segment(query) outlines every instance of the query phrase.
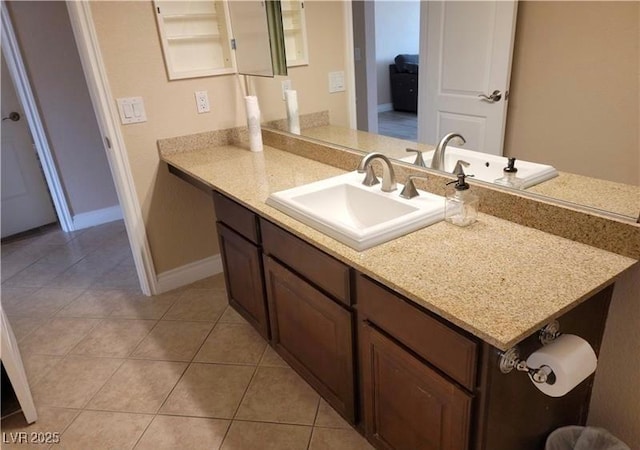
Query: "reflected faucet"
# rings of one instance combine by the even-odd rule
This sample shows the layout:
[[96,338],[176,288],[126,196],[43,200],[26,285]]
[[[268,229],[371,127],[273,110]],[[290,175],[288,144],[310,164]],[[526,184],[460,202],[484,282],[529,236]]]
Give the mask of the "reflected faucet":
[[375,159],[380,159],[383,164],[383,177],[381,190],[384,192],[391,192],[397,189],[397,185],[395,179],[395,174],[390,161],[386,156],[378,152],[373,152],[364,156],[360,162],[356,170],[360,173],[367,173],[365,178],[363,184],[370,186],[377,184],[379,182],[372,169],[371,162]]
[[462,145],[466,143],[466,141],[463,136],[458,133],[449,133],[442,138],[438,144],[435,150],[431,163],[431,168],[438,170],[444,170],[444,156],[446,148],[449,143],[452,139],[457,139],[458,145]]

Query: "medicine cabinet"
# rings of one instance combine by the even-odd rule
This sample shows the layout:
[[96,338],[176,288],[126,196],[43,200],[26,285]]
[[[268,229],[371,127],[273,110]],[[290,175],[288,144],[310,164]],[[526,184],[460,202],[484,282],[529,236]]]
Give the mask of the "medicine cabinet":
[[297,0],[248,1],[244,0],[173,0],[153,0],[168,78],[172,80],[239,73],[262,76],[287,75],[287,67],[308,64],[306,29],[303,1]]
[[306,27],[306,22],[304,6],[304,2],[299,0],[281,0],[282,20],[285,40],[286,58],[287,67],[299,66],[308,64],[308,57]]
[[173,1],[155,0],[155,5],[157,21],[168,75],[170,80],[198,77],[231,74],[236,72],[235,56],[231,47],[231,33],[229,13],[226,1]]

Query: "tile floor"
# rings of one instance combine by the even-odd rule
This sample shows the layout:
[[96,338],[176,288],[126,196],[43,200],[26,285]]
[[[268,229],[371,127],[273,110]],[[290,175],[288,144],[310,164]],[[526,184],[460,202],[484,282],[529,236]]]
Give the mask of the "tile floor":
[[122,221],[68,234],[55,230],[2,244],[2,304],[16,335],[40,419],[28,428],[20,412],[2,419],[3,449],[48,448],[44,445],[12,445],[9,440],[20,431],[60,433],[60,441],[50,449],[122,449],[322,450],[361,450],[373,448],[315,393],[267,344],[227,303],[223,277],[219,275],[159,296],[146,297],[141,294]]

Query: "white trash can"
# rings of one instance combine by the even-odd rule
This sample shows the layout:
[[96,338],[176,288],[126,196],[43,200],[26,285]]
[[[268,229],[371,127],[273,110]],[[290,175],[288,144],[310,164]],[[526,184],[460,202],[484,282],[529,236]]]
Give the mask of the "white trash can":
[[567,426],[556,429],[548,436],[544,450],[631,450],[631,448],[603,428],[576,426]]

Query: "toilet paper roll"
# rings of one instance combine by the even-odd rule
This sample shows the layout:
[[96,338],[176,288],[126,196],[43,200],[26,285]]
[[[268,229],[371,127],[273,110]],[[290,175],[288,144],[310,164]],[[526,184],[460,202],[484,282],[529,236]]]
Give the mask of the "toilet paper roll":
[[263,150],[263,146],[262,139],[260,121],[260,111],[257,96],[245,96],[245,102],[247,121],[249,136],[250,151],[259,152]]
[[300,135],[300,127],[298,106],[297,95],[297,91],[293,90],[285,90],[285,97],[287,114],[289,133]]
[[557,338],[551,343],[543,347],[529,356],[526,362],[528,367],[537,369],[543,366],[549,366],[555,375],[555,380],[554,384],[532,382],[542,392],[552,397],[560,397],[565,395],[595,371],[597,364],[597,360],[594,350],[587,341],[575,335],[563,334]]

